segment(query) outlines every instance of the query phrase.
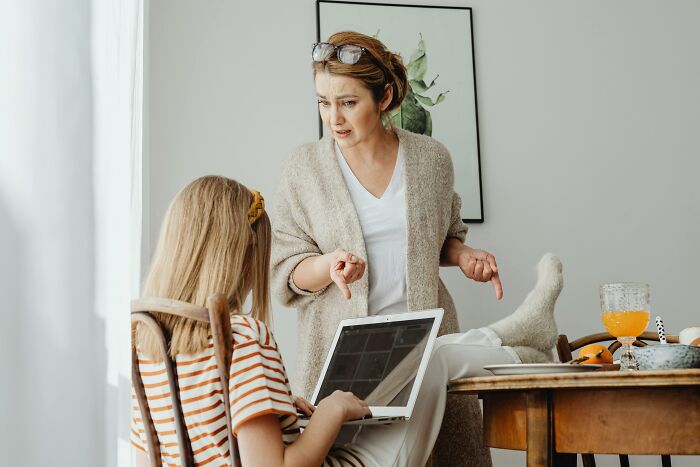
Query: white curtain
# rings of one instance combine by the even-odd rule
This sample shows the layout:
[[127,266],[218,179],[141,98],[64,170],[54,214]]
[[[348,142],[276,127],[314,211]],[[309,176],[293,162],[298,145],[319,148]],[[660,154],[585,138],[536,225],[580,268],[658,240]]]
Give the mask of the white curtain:
[[140,228],[142,8],[141,1],[73,0],[46,3],[39,0],[5,0],[0,6],[0,231],[0,438],[1,465],[13,466],[76,466],[129,465],[128,433],[129,393],[129,299],[137,287]]
[[143,30],[143,2],[139,0],[92,0],[93,69],[95,146],[95,173],[96,228],[95,233],[96,255],[96,313],[104,320],[107,331],[105,335],[107,392],[105,404],[107,422],[105,459],[102,466],[130,465],[129,427],[130,423],[130,321],[128,312],[130,297],[139,295],[140,267],[141,203],[141,162]]

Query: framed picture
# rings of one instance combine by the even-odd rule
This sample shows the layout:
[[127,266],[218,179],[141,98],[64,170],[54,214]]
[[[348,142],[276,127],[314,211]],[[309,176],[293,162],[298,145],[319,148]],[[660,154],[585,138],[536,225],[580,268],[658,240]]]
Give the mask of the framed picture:
[[451,153],[455,174],[455,190],[462,198],[461,216],[465,222],[480,223],[484,221],[481,179],[479,142],[471,8],[388,4],[317,0],[317,39],[322,42],[335,32],[351,30],[376,37],[384,43],[388,49],[401,55],[408,70],[410,90],[401,107],[391,114],[393,125],[418,133],[429,135],[443,143]]

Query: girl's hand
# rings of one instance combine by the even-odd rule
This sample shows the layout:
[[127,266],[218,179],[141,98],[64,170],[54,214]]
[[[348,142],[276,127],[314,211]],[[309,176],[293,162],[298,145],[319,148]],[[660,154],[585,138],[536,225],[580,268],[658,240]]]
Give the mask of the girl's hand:
[[366,264],[364,260],[351,253],[339,248],[328,255],[329,261],[329,273],[331,279],[343,293],[348,301],[351,297],[351,293],[348,285],[360,279],[364,273]]
[[319,409],[323,406],[323,410],[334,410],[339,412],[342,422],[361,419],[365,417],[371,417],[371,412],[368,405],[357,397],[353,393],[337,390],[319,402]]
[[486,282],[491,281],[495,290],[497,299],[500,300],[503,295],[503,288],[500,280],[496,261],[493,255],[483,250],[474,249],[465,245],[459,255],[458,265],[466,277],[479,282]]
[[306,415],[311,416],[315,410],[315,407],[308,401],[296,395],[292,395],[293,402],[296,409]]

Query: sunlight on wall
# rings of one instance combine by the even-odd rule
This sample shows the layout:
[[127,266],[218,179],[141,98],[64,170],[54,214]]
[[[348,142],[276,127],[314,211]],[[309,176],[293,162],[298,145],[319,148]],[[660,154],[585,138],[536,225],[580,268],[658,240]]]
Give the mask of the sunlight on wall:
[[[89,0],[70,0],[60,5],[32,0],[4,2],[0,8],[0,68],[3,72],[0,94],[0,229],[3,233],[0,260],[0,294],[5,302],[0,317],[0,342],[8,343],[2,358],[13,363],[3,380],[0,405],[3,425],[0,450],[3,454],[2,465],[38,466],[43,465],[90,467],[103,464],[105,423],[104,408],[104,321],[94,314],[94,252],[93,145]],[[80,454],[76,453],[76,440],[80,440]]]

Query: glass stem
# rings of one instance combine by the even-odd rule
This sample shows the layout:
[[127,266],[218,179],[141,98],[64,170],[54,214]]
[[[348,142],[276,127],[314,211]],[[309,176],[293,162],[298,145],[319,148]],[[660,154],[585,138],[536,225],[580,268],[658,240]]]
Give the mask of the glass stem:
[[638,370],[638,368],[634,355],[632,351],[632,345],[635,340],[635,337],[626,337],[617,339],[622,343],[620,362],[620,371],[633,371]]

